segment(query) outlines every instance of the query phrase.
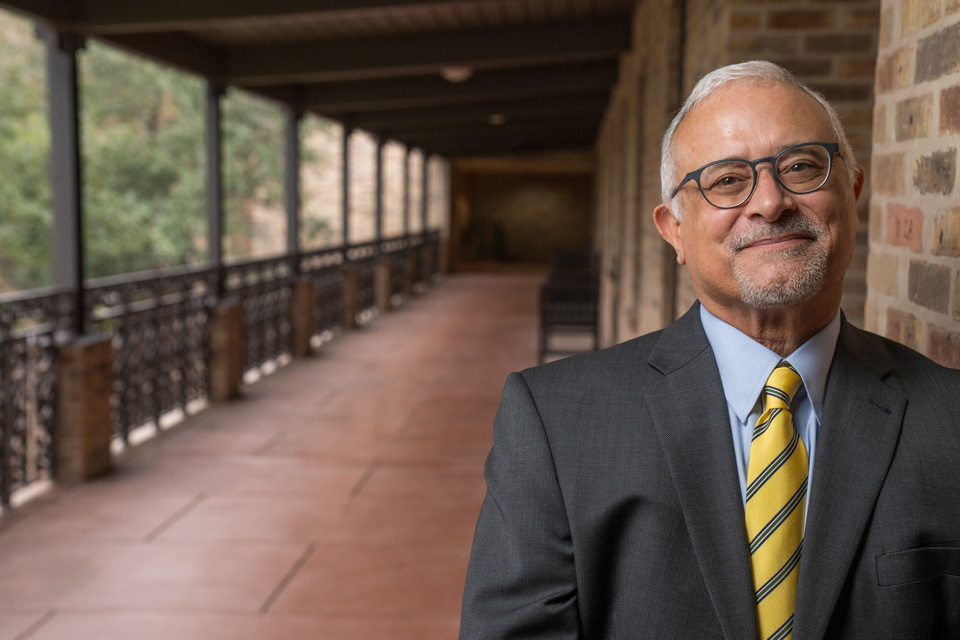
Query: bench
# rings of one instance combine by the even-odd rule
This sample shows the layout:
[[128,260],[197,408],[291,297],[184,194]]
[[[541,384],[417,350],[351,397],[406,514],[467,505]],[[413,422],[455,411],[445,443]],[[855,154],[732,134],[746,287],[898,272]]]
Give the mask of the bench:
[[540,326],[538,360],[543,363],[548,354],[564,356],[582,352],[583,348],[578,350],[554,348],[551,338],[557,334],[588,334],[592,339],[592,349],[598,349],[598,327],[599,279],[595,269],[587,262],[573,260],[565,255],[554,262],[554,266],[540,290]]

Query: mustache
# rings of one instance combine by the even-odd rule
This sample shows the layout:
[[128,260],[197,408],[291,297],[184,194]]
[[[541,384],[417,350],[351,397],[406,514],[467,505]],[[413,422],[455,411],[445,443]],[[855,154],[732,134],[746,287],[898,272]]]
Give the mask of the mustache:
[[775,221],[769,223],[763,222],[755,223],[749,228],[743,229],[735,233],[729,240],[729,246],[734,252],[739,252],[752,243],[766,239],[794,233],[808,236],[814,239],[819,239],[824,233],[822,226],[817,222],[800,214],[787,217],[782,217]]

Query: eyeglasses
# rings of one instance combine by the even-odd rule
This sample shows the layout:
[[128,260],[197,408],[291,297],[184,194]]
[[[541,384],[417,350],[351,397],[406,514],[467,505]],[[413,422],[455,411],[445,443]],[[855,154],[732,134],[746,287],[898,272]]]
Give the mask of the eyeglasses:
[[829,179],[834,154],[839,154],[839,143],[810,142],[788,147],[775,156],[761,158],[751,161],[740,159],[725,159],[713,162],[687,174],[671,194],[671,200],[687,182],[693,180],[708,203],[717,208],[726,209],[738,207],[750,198],[757,184],[757,165],[770,162],[773,169],[772,174],[776,181],[789,192],[797,194],[807,194],[820,189]]

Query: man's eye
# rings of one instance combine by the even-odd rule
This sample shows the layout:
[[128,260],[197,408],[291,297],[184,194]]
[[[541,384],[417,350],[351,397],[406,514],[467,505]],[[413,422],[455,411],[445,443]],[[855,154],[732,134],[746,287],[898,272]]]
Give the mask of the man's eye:
[[787,172],[797,173],[808,172],[817,170],[817,168],[814,164],[807,162],[795,162],[787,168]]
[[710,190],[731,190],[741,188],[747,181],[745,177],[740,175],[724,175],[712,180],[707,187]]

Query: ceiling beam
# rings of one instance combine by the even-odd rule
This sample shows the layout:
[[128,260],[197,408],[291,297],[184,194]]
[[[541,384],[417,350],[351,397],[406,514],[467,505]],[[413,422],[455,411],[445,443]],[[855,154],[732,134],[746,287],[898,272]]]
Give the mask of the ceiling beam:
[[119,47],[154,59],[178,68],[194,73],[211,80],[225,84],[226,58],[222,51],[201,42],[185,34],[171,33],[163,34],[113,35],[102,40]]
[[[360,14],[365,12],[408,7],[426,7],[449,4],[449,0],[322,0],[232,0],[228,2],[214,2],[207,0],[160,0],[156,1],[130,0],[82,0],[82,11],[77,12],[77,27],[89,33],[111,34],[208,29],[242,26],[265,21],[322,15],[334,17]],[[34,4],[56,4],[59,0],[11,0],[15,3]],[[473,4],[494,2],[499,0],[472,0]]]
[[442,129],[430,129],[406,132],[397,138],[413,146],[431,148],[438,144],[477,141],[501,141],[532,139],[540,140],[554,137],[563,138],[570,136],[595,136],[598,129],[598,120],[568,118],[551,121],[528,123],[509,123],[499,126],[488,125]]
[[602,114],[609,102],[608,91],[568,96],[560,100],[546,100],[542,98],[490,101],[458,105],[406,109],[384,110],[351,114],[347,117],[353,126],[363,129],[393,133],[426,128],[486,124],[491,115],[496,114],[503,116],[507,122],[521,122],[561,116],[580,115],[589,116]]
[[478,71],[469,81],[455,84],[448,82],[438,76],[427,76],[305,85],[303,98],[305,107],[319,113],[335,116],[376,110],[418,108],[540,96],[545,98],[559,96],[607,91],[617,80],[617,64],[614,60],[519,69]]
[[555,153],[519,158],[501,158],[497,159],[485,158],[457,160],[452,167],[452,171],[476,174],[548,175],[571,175],[590,176],[596,168],[596,161],[592,150],[588,152]]
[[57,26],[78,18],[77,4],[76,0],[0,0],[0,7],[6,8],[15,12],[27,14]]
[[510,140],[453,140],[436,143],[429,147],[424,147],[427,152],[449,158],[477,157],[482,156],[503,156],[509,154],[518,154],[534,152],[561,150],[572,150],[580,151],[593,149],[596,137],[592,134],[588,135],[573,133],[563,136],[552,136],[519,138]]
[[387,77],[438,72],[444,66],[468,66],[479,69],[615,58],[630,46],[630,20],[611,21],[516,28],[473,30],[466,32],[442,32],[390,38],[368,38],[331,42],[298,43],[230,48],[228,59],[228,78],[231,83],[250,86],[296,82],[318,82]]

